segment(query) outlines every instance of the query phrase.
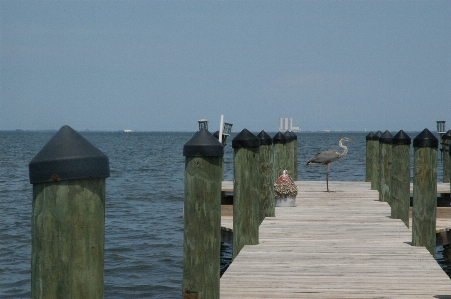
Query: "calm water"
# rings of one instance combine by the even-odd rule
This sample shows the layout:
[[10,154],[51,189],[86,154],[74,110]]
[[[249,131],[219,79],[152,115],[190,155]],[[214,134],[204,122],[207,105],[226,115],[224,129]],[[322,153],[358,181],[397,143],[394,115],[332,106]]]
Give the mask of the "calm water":
[[[183,254],[183,223],[182,212],[184,196],[183,184],[184,168],[183,146],[195,133],[165,133],[79,132],[109,157],[111,174],[107,181],[105,255],[105,298],[179,298],[181,294]],[[28,178],[28,164],[56,132],[0,132],[0,298],[30,298],[30,279],[32,186]],[[298,133],[299,180],[325,180],[325,167],[305,166],[305,162],[317,152],[338,147],[338,140],[344,136],[355,139],[355,143],[347,143],[350,153],[342,160],[331,165],[330,180],[365,181],[365,137],[367,133]],[[233,150],[230,143],[236,133],[229,138],[224,157],[225,180],[233,180]],[[224,246],[223,251],[230,254],[230,247]],[[408,133],[413,138],[418,134]]]

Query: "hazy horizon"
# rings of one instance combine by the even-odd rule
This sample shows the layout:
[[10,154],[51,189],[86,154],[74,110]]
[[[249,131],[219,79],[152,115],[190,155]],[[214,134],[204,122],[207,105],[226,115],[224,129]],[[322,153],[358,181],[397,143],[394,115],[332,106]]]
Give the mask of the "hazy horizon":
[[2,15],[0,19],[0,130],[57,130],[65,124],[76,130],[115,131],[129,129],[135,131],[196,131],[199,119],[208,118],[212,132],[219,130],[220,114],[233,125],[233,130],[277,131],[280,118],[293,118],[293,125],[307,131],[339,130],[343,131],[400,130],[422,131],[425,127],[434,132],[437,120],[451,121],[451,1],[280,1],[94,1],[25,1],[0,0]]

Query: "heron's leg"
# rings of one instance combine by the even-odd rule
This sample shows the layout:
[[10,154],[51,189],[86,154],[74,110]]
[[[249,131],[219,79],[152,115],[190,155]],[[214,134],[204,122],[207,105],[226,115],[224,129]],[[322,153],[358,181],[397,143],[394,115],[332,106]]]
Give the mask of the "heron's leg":
[[327,191],[327,192],[331,192],[329,191],[328,182],[328,174],[330,166],[330,163],[327,164],[326,177]]

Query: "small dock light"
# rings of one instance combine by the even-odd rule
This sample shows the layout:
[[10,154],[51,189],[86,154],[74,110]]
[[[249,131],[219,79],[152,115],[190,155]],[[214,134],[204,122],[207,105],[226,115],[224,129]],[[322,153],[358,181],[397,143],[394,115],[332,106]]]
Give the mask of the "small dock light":
[[199,127],[199,132],[202,128],[206,128],[204,129],[208,130],[208,120],[206,119],[200,119],[199,121],[198,119]]

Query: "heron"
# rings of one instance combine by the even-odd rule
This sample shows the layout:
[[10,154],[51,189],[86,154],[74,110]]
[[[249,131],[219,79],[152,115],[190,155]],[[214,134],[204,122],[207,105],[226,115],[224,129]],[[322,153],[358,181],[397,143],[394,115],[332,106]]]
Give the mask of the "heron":
[[335,149],[325,151],[317,154],[306,162],[307,165],[312,164],[324,165],[327,166],[326,175],[327,192],[331,192],[329,191],[328,182],[328,174],[330,167],[331,163],[341,159],[347,154],[348,150],[348,149],[344,144],[343,146],[343,142],[350,142],[355,141],[351,139],[346,137],[344,137],[339,140],[339,146],[343,149],[342,153]]

